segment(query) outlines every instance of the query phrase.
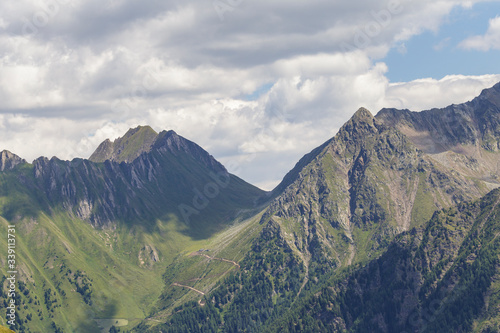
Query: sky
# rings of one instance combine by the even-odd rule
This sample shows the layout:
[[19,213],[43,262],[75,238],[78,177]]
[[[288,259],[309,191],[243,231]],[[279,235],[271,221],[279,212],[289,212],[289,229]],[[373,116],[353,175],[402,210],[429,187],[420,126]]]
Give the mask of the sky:
[[374,115],[383,107],[405,108],[416,111],[466,102],[500,81],[500,1],[418,0],[356,1],[324,0],[295,1],[231,0],[151,0],[142,2],[129,0],[21,0],[0,2],[0,150],[6,149],[30,161],[42,156],[65,159],[88,158],[102,141],[122,136],[128,129],[140,125],[150,125],[157,131],[170,129],[200,145],[225,165],[229,171],[264,189],[271,190],[302,156],[333,136],[359,107],[367,107]]

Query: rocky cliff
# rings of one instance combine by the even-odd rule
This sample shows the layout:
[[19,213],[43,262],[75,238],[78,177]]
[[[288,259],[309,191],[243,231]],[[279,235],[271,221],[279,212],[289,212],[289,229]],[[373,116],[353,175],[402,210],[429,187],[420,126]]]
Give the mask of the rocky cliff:
[[14,168],[18,165],[21,164],[26,163],[26,161],[18,156],[6,150],[5,150],[1,152],[0,153],[0,171],[10,170]]
[[485,183],[450,169],[416,146],[414,142],[396,126],[380,120],[362,107],[339,131],[335,137],[305,157],[284,179],[287,184],[282,192],[271,204],[261,223],[272,221],[281,225],[283,236],[294,250],[308,262],[321,261],[334,266],[348,265],[356,261],[372,256],[397,234],[412,227],[420,225],[429,219],[436,210],[479,197],[490,190]]
[[498,154],[500,142],[500,83],[483,91],[478,97],[467,103],[456,105],[452,105],[442,109],[435,109],[418,112],[412,112],[408,110],[382,109],[375,117],[386,125],[395,127],[409,138],[416,147],[445,167],[467,176],[479,179],[492,189],[498,187],[500,171],[500,154]]

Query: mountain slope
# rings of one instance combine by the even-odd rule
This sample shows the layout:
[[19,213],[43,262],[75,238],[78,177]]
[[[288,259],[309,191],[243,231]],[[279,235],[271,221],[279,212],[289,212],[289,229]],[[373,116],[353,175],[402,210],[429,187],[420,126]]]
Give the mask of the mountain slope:
[[264,216],[262,223],[269,221],[280,224],[284,237],[292,249],[307,262],[321,261],[329,262],[331,267],[345,265],[367,258],[384,247],[390,239],[400,232],[422,224],[429,219],[434,211],[468,200],[478,198],[500,185],[500,155],[497,151],[500,138],[500,83],[486,90],[471,102],[423,112],[411,112],[407,110],[383,109],[374,118],[368,110],[361,108],[339,131],[336,136],[308,154],[287,174],[282,182],[274,191],[275,199]]
[[[167,218],[170,214],[190,225],[193,236],[202,237],[220,229],[224,223],[229,221],[243,210],[253,208],[254,202],[265,193],[228,172],[223,166],[199,146],[179,136],[173,131],[163,131],[151,140],[150,131],[143,127],[128,131],[125,137],[116,140],[129,156],[137,156],[133,161],[121,163],[124,157],[118,153],[117,161],[107,159],[101,163],[78,159],[71,161],[62,161],[56,158],[40,158],[34,161],[32,166],[34,178],[30,175],[25,176],[25,187],[32,187],[46,211],[58,207],[72,213],[78,218],[89,222],[96,227],[113,227],[116,221],[131,223],[139,220],[144,227],[150,228],[156,218]],[[148,148],[144,150],[144,143],[147,136]],[[103,151],[99,147],[97,152]]]
[[291,172],[296,177],[271,204],[262,222],[279,223],[288,245],[306,260],[329,262],[331,267],[346,265],[358,260],[363,260],[379,250],[393,237],[400,232],[427,221],[435,210],[478,197],[488,192],[488,186],[476,180],[448,169],[417,148],[408,137],[393,127],[386,126],[365,109],[360,109],[339,131],[335,137],[310,154],[308,164],[299,163],[297,168]]
[[[131,326],[146,317],[160,294],[165,270],[182,253],[205,247],[215,239],[227,239],[240,229],[244,220],[260,210],[254,204],[266,193],[228,173],[226,169],[201,147],[171,131],[154,134],[154,141],[146,128],[128,131],[128,138],[116,140],[123,149],[120,154],[100,162],[78,159],[71,161],[40,158],[29,164],[10,154],[3,164],[7,167],[0,174],[0,230],[5,233],[8,225],[16,225],[19,292],[16,297],[18,308],[17,332],[46,332],[60,330],[67,332],[96,332],[116,319]],[[5,271],[2,267],[0,278],[1,285],[6,286]],[[129,156],[137,156],[132,160],[124,158],[123,151]],[[7,247],[6,238],[0,241],[2,247]],[[0,305],[7,298],[1,293]]]
[[411,230],[398,236],[381,257],[350,273],[345,274],[306,299],[285,318],[280,319],[270,327],[270,331],[289,332],[314,331],[379,332],[495,332],[500,329],[500,210],[500,190],[494,190],[482,199],[475,202],[437,212],[425,227]]
[[[329,279],[385,254],[394,237],[402,232],[425,225],[435,211],[481,197],[499,185],[493,176],[485,178],[482,173],[471,173],[466,164],[463,171],[442,162],[428,151],[421,150],[414,138],[406,134],[396,122],[392,123],[374,116],[367,110],[362,108],[338,131],[337,135],[301,159],[273,192],[274,199],[265,210],[260,221],[262,228],[259,237],[253,241],[251,249],[239,263],[241,267],[214,289],[205,290],[204,301],[212,306],[207,310],[215,320],[200,323],[203,332],[231,332],[238,331],[259,332],[294,309],[304,296],[317,292],[319,286],[331,286]],[[168,318],[165,324],[155,328],[150,328],[150,332],[189,332],[202,310],[195,302],[174,309],[167,306],[173,297],[173,278],[165,275],[166,287],[161,298],[168,300],[160,306],[171,312],[155,318]],[[459,129],[463,127],[461,123],[451,122],[446,126]],[[496,93],[496,88],[491,92],[482,92],[491,100]],[[344,323],[333,327],[340,330],[353,323]],[[139,326],[137,332],[145,332],[145,326]],[[316,331],[302,327],[296,331]],[[485,103],[476,103],[475,107],[482,108]],[[310,312],[314,319],[319,310]],[[467,158],[466,154],[451,152]],[[320,309],[327,305],[313,305]],[[490,110],[490,117],[497,114]],[[496,152],[490,152],[495,159]]]
[[491,88],[483,90],[481,94],[470,102],[457,105],[451,105],[445,108],[428,110],[419,112],[412,112],[408,110],[382,109],[376,117],[389,125],[398,127],[401,131],[406,132],[420,149],[428,153],[437,153],[449,150],[455,150],[461,146],[469,145],[491,151],[498,151],[500,138],[500,82]]

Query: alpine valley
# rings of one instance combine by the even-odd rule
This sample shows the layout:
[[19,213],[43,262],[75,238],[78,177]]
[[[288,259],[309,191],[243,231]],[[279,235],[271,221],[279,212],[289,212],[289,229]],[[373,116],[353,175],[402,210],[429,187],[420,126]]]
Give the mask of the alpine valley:
[[[419,112],[383,108],[375,115],[361,107],[334,137],[304,156],[272,192],[263,191],[232,174],[201,147],[169,130],[157,133],[149,126],[133,128],[116,141],[105,140],[88,159],[61,160],[42,157],[30,163],[8,151],[0,152],[0,234],[7,235],[9,226],[15,225],[17,275],[15,332],[466,332],[500,332],[500,82],[467,103]],[[7,255],[0,254],[2,325],[7,327],[8,283]],[[1,237],[0,248],[7,250],[7,237]]]

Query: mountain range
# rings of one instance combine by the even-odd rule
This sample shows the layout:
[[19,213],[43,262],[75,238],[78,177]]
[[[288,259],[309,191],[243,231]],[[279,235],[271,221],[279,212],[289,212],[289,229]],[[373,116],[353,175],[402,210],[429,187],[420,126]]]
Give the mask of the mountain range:
[[[41,157],[30,163],[7,151],[0,152],[0,225],[5,234],[8,225],[16,224],[19,280],[16,332],[106,332],[117,328],[126,332],[500,332],[500,266],[498,209],[500,180],[500,83],[484,91],[471,102],[419,112],[383,108],[375,115],[361,107],[335,136],[303,157],[272,192],[265,192],[229,173],[227,169],[201,147],[169,130],[156,133],[150,126],[138,126],[114,141],[105,140],[88,159],[61,160]],[[6,307],[7,296],[1,293],[0,304]],[[6,239],[0,242],[6,248]]]

